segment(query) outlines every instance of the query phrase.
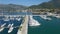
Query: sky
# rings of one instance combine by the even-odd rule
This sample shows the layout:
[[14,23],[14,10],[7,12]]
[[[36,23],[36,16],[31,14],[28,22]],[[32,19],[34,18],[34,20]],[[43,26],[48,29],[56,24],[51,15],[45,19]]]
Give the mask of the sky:
[[12,4],[23,5],[28,6],[40,4],[44,2],[47,2],[51,0],[0,0],[0,4]]

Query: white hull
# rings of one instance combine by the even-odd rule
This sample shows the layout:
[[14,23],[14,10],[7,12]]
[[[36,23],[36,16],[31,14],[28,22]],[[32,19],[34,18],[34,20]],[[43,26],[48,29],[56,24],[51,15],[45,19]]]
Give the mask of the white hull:
[[9,21],[9,19],[2,19],[5,21]]
[[12,24],[13,25],[9,24],[8,27],[10,27],[8,31],[8,33],[11,33],[13,31],[14,27],[11,27],[14,25]]
[[22,19],[20,18],[16,18],[17,21],[20,21]]
[[60,18],[60,16],[56,16],[56,18]]
[[41,18],[46,19],[47,19],[46,16],[47,15],[40,15]]
[[8,32],[9,33],[11,33],[12,32],[14,28],[12,27],[11,27]]
[[0,32],[4,30],[4,28],[0,28]]
[[0,26],[3,27],[7,24],[5,22],[3,25]]
[[4,30],[4,26],[7,24],[5,22],[2,26],[1,24],[0,31],[0,32]]
[[49,18],[45,15],[40,15],[40,17],[46,20],[51,20],[53,19]]
[[32,18],[32,16],[30,16],[29,26],[39,26],[40,24],[40,23]]
[[8,26],[8,29],[11,25],[10,23]]

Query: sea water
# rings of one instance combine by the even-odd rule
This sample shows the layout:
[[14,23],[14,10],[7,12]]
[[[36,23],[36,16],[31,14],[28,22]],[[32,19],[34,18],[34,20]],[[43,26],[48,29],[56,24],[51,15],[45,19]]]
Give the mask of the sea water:
[[49,17],[53,20],[45,20],[38,16],[34,16],[33,18],[35,19],[40,23],[42,24],[39,26],[35,27],[27,26],[29,27],[28,30],[28,34],[60,34],[60,19],[50,16],[47,17]]

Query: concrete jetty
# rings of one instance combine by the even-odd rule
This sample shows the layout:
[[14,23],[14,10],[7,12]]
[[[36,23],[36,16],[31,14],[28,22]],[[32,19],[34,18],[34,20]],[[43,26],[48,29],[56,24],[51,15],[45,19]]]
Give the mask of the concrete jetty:
[[27,34],[28,32],[28,15],[26,15],[23,20],[23,22],[20,26],[18,30],[17,34]]

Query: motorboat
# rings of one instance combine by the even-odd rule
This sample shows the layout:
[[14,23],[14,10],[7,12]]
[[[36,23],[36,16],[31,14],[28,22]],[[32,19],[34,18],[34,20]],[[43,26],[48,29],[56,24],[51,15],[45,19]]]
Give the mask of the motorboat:
[[4,27],[0,27],[0,32],[4,30]]
[[8,29],[11,25],[10,23],[8,26]]
[[12,26],[15,24],[10,24],[12,25],[8,25],[10,26],[8,32],[9,33],[11,33],[13,31],[14,27]]
[[40,15],[40,17],[46,20],[53,20],[51,18],[47,17],[47,15]]
[[6,21],[10,21],[9,20],[8,18],[6,18],[2,20]]
[[0,26],[3,27],[7,24],[5,23]]
[[16,18],[16,20],[20,21],[22,19],[20,18]]
[[57,15],[54,17],[59,18],[60,18],[60,15]]
[[0,32],[4,30],[4,26],[7,24],[5,22],[4,24],[0,26]]
[[33,16],[30,16],[29,25],[30,26],[37,26],[41,25],[37,20],[33,19]]
[[46,19],[47,19],[46,16],[47,15],[40,15],[41,18]]

